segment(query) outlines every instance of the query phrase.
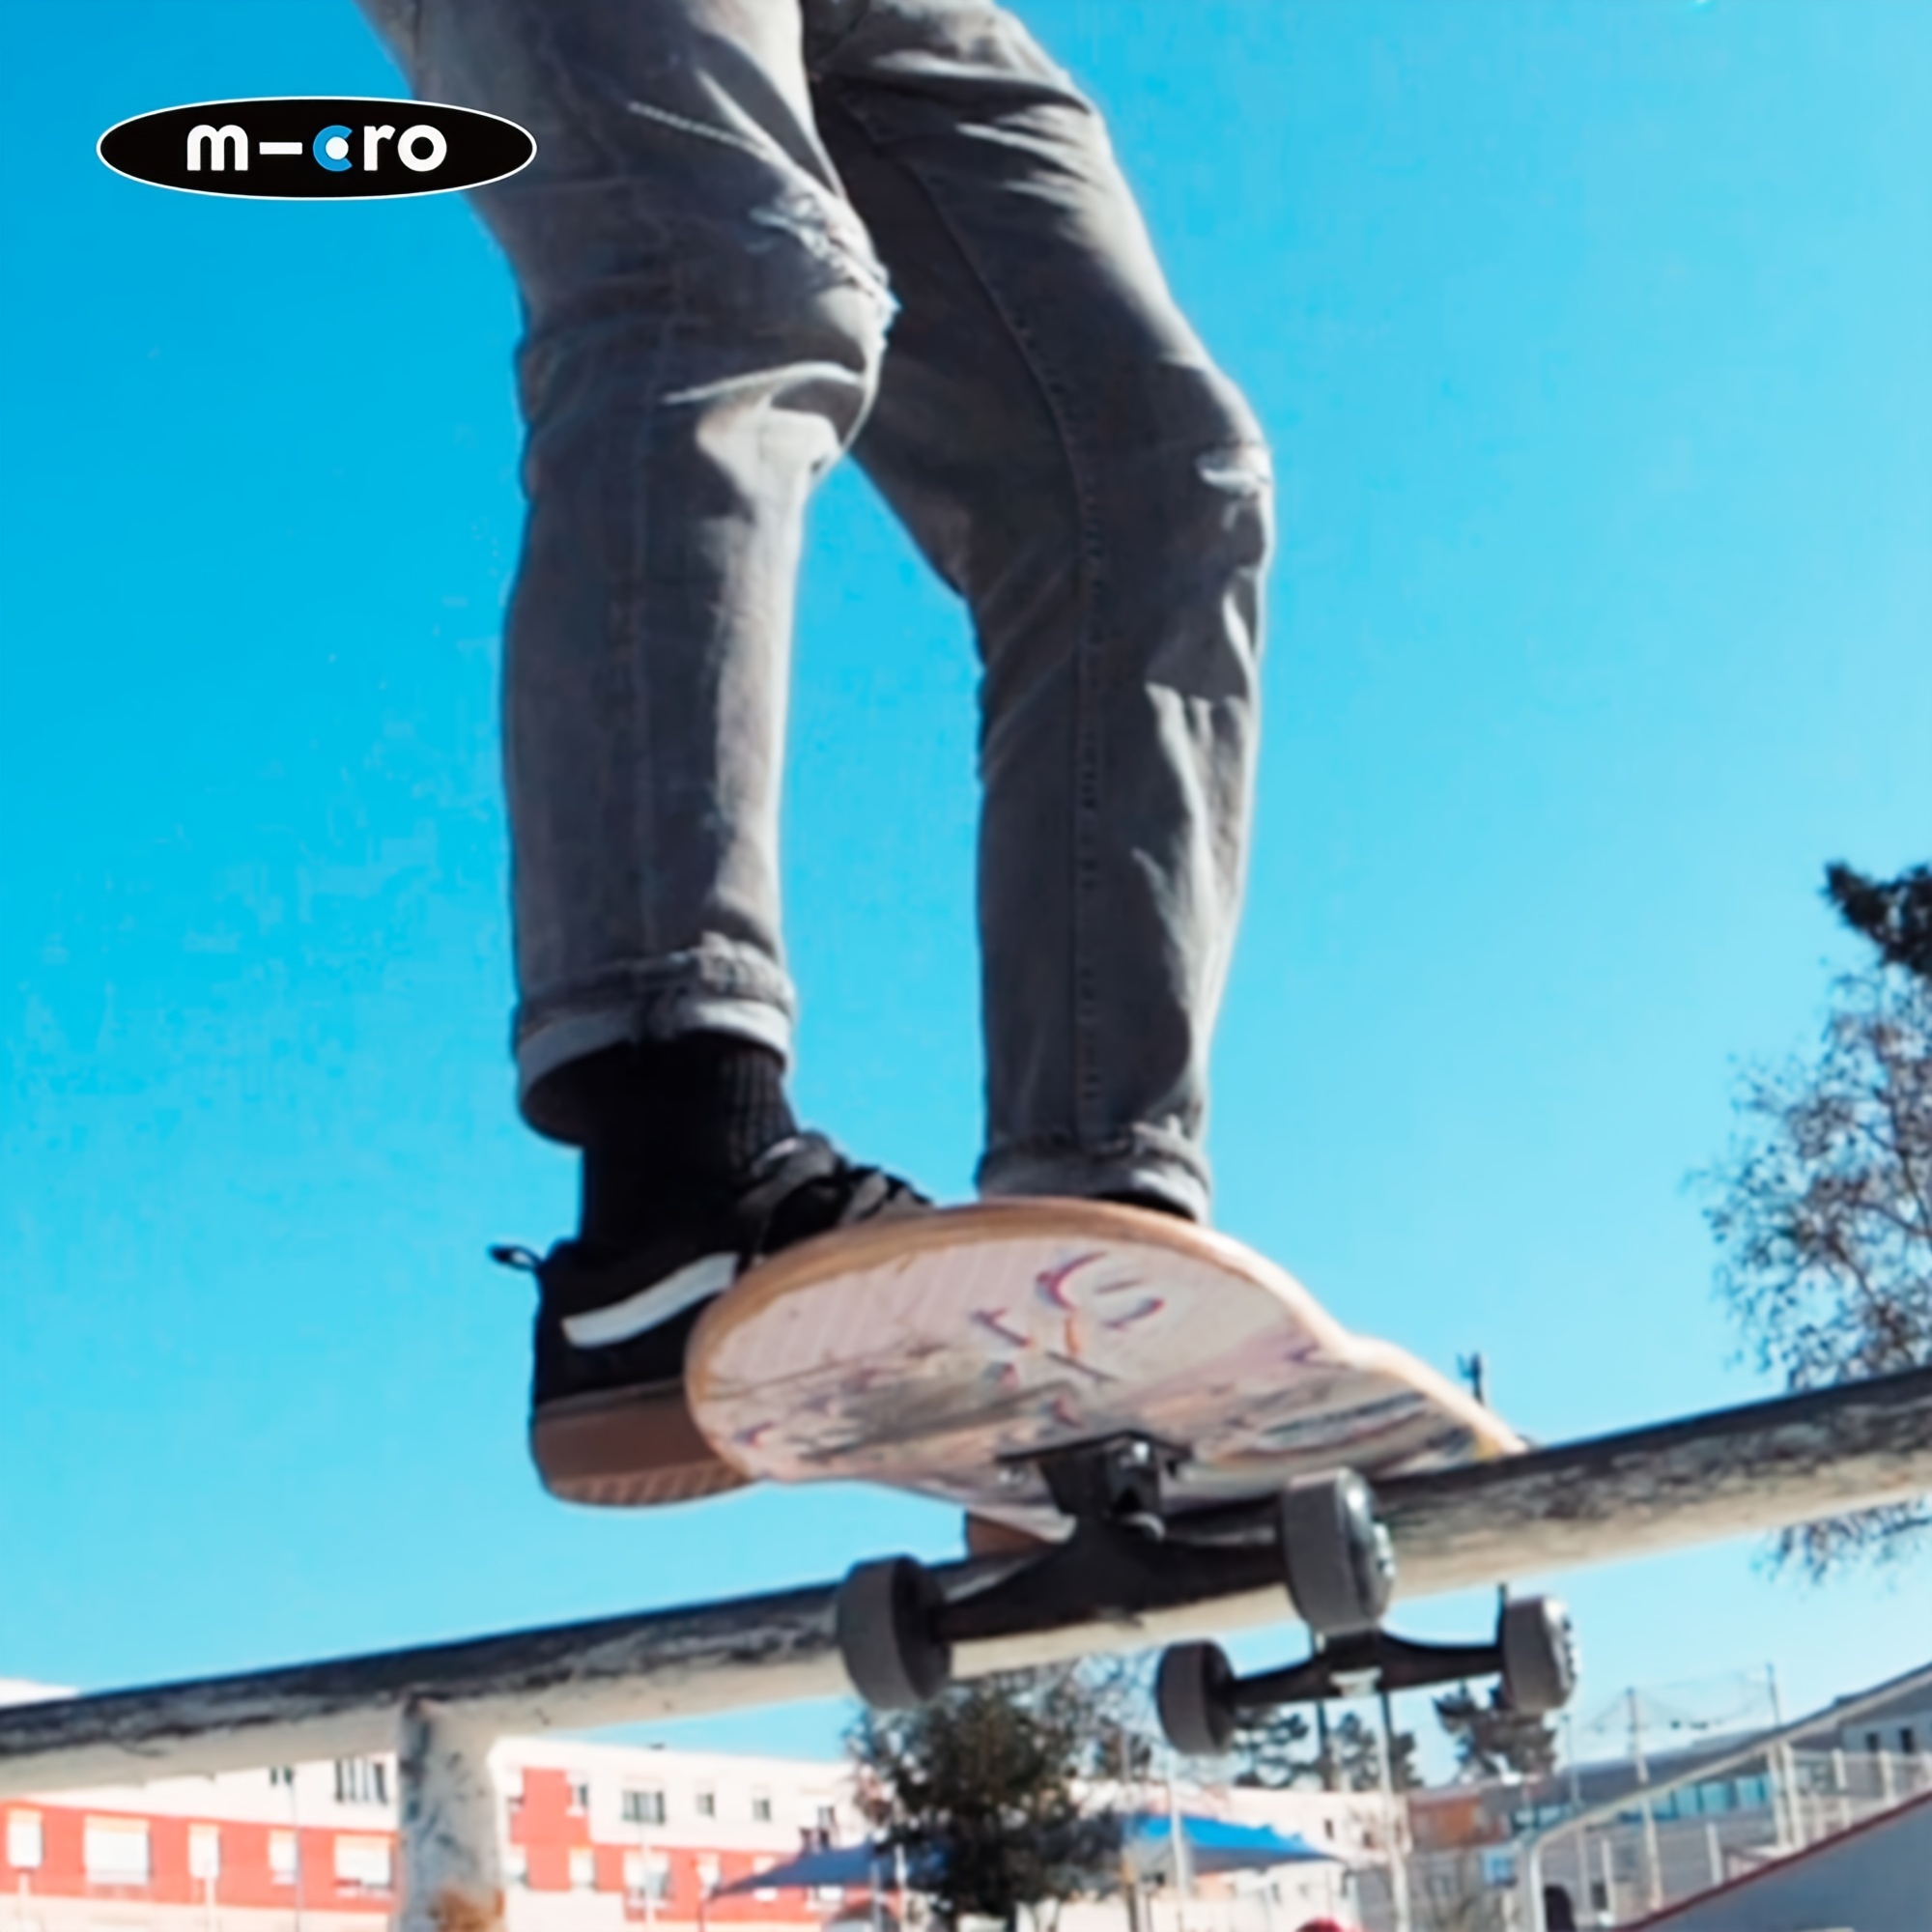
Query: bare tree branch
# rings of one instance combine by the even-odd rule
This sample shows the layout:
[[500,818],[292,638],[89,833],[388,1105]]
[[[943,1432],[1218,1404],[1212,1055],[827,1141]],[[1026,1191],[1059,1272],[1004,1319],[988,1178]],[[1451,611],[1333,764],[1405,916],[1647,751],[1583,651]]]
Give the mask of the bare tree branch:
[[[1726,1158],[1699,1177],[1708,1194],[1707,1219],[1720,1250],[1716,1285],[1739,1330],[1743,1354],[1797,1390],[1932,1362],[1932,867],[1879,886],[1836,865],[1828,873],[1828,896],[1879,948],[1880,963],[1837,981],[1817,1060],[1747,1076],[1737,1101],[1742,1129]],[[1786,1531],[1776,1557],[1817,1577],[1854,1556],[1889,1562],[1909,1552],[1932,1524],[1932,1510],[1912,1504]]]

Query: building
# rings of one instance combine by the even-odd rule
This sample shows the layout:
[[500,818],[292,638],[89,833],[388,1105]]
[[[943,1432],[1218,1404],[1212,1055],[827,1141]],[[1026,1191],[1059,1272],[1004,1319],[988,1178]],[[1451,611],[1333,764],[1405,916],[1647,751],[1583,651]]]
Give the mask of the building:
[[[1921,1839],[1923,1823],[1887,1822],[1932,1791],[1932,1672],[1921,1669],[1814,1712],[1776,1745],[1750,1730],[1648,1755],[1641,1779],[1632,1758],[1581,1763],[1540,1780],[1453,1785],[1410,1794],[1408,1807],[1414,1847],[1409,1875],[1418,1926],[1434,1922],[1490,1932],[1514,1924],[1520,1846],[1541,1833],[1540,1879],[1582,1926],[1633,1924],[1662,1911],[1658,1924],[1717,1925],[1721,1919],[1689,1912],[1690,1900],[1735,1900],[1739,1912],[1762,1912],[1787,1889],[1797,1898],[1817,1872],[1841,1876],[1855,1866],[1875,1898],[1901,1883],[1889,1863]],[[1594,1816],[1583,1831],[1559,1830],[1578,1813]],[[1923,1875],[1914,1866],[1910,1882],[1923,1892]],[[1869,1702],[1869,1708],[1846,1717],[1846,1707]]]
[[[381,1756],[0,1802],[0,1932],[367,1932],[394,1911],[397,1869],[394,1761]],[[506,1740],[491,1755],[502,1802],[504,1881],[510,1932],[619,1932],[628,1923],[814,1932],[854,1901],[845,1895],[753,1891],[713,1900],[715,1890],[792,1858],[806,1845],[849,1842],[864,1833],[844,1768],[838,1763],[678,1751],[546,1738]]]
[[[859,1932],[872,1923],[874,1904],[867,1889],[721,1890],[817,1846],[858,1842],[867,1834],[846,1765],[838,1762],[698,1752],[548,1736],[502,1740],[491,1755],[501,1802],[503,1872],[509,1932],[621,1932],[628,1926],[716,1932],[818,1932],[843,1918]],[[394,1759],[377,1756],[0,1802],[0,1932],[369,1932],[396,1909],[397,1861]],[[1186,1807],[1298,1834],[1337,1861],[1198,1882],[1185,1913],[1186,1932],[1285,1932],[1320,1912],[1350,1912],[1401,1833],[1400,1818],[1379,1796],[1216,1789],[1184,1794]],[[1117,1932],[1126,1922],[1121,1902],[1072,1908],[1063,1932]],[[1172,1893],[1139,1901],[1147,1932],[1171,1932],[1182,1917]],[[0,1703],[56,1692],[0,1679]],[[897,1920],[897,1899],[879,1899],[881,1922]]]

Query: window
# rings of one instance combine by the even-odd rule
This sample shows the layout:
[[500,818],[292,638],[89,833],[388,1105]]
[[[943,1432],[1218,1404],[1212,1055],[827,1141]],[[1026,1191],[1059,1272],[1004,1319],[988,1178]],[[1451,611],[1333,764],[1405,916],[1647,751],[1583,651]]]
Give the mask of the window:
[[705,1818],[715,1818],[717,1814],[717,1796],[715,1791],[710,1789],[701,1789],[695,1794],[695,1807],[696,1815]]
[[671,1893],[669,1859],[663,1855],[647,1855],[640,1851],[627,1852],[623,1860],[624,1890],[633,1898],[647,1897],[658,1902],[667,1901]]
[[271,1879],[278,1884],[294,1884],[298,1875],[298,1848],[295,1833],[288,1831],[275,1831],[270,1834],[269,1855]]
[[773,1805],[771,1796],[767,1793],[759,1792],[753,1795],[751,1802],[751,1816],[754,1822],[769,1823],[773,1817]]
[[337,1759],[334,1764],[335,1799],[342,1804],[387,1804],[388,1800],[387,1767],[381,1759],[365,1758]]
[[270,1767],[267,1775],[270,1785],[293,1788],[295,1783],[295,1768],[290,1766]]
[[593,1849],[585,1847],[571,1848],[569,1855],[569,1880],[572,1890],[589,1890],[595,1888],[595,1857]]
[[581,1813],[588,1811],[590,1804],[590,1786],[587,1780],[572,1779],[569,1785],[569,1804],[572,1811]]
[[507,1884],[517,1887],[526,1887],[528,1883],[528,1851],[523,1846],[514,1846],[506,1849],[503,1855],[503,1870]]
[[718,1886],[722,1877],[720,1861],[712,1857],[702,1857],[696,1861],[696,1874],[700,1891],[709,1895]]
[[1877,1730],[1868,1733],[1866,1739],[1866,1747],[1869,1754],[1874,1755],[1880,1754],[1883,1748],[1882,1736]]
[[88,1818],[84,1828],[84,1859],[88,1880],[94,1883],[122,1884],[147,1884],[151,1872],[149,1833],[146,1821]]
[[661,1789],[626,1789],[621,1796],[620,1810],[623,1821],[630,1824],[658,1825],[666,1821],[667,1812],[665,1794]]
[[1917,1754],[1916,1733],[1914,1726],[1902,1726],[1899,1733],[1899,1749],[1902,1754],[1909,1756]]
[[821,1842],[828,1846],[836,1842],[838,1828],[837,1807],[830,1804],[822,1804],[817,1806],[817,1827]]
[[34,1870],[42,1866],[43,1856],[43,1839],[41,1814],[35,1811],[10,1811],[7,1818],[6,1846],[8,1864],[18,1870]]
[[391,1885],[391,1849],[388,1838],[341,1834],[335,1839],[333,1851],[334,1874],[339,1887],[368,1891],[387,1891]]
[[188,1867],[191,1878],[200,1881],[212,1881],[219,1876],[221,1861],[221,1843],[219,1827],[213,1825],[195,1825],[190,1827],[188,1841]]

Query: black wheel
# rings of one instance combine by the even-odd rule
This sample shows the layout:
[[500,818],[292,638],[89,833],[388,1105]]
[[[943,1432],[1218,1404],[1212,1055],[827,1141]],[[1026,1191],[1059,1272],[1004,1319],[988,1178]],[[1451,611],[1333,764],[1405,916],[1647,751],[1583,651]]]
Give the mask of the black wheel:
[[1502,1658],[1501,1684],[1510,1704],[1524,1715],[1541,1715],[1560,1709],[1574,1692],[1577,1668],[1577,1646],[1569,1612],[1561,1601],[1553,1598],[1534,1597],[1506,1602],[1500,1614],[1497,1639]]
[[1231,1694],[1236,1673],[1219,1645],[1205,1642],[1175,1645],[1162,1654],[1155,1682],[1155,1702],[1162,1732],[1176,1750],[1188,1755],[1219,1755],[1227,1749],[1236,1729],[1236,1713]]
[[944,1596],[934,1577],[914,1559],[902,1557],[855,1566],[839,1586],[835,1599],[835,1634],[845,1670],[859,1695],[874,1710],[910,1710],[932,1700],[951,1681],[951,1646],[936,1634],[935,1623]]
[[1283,1491],[1279,1504],[1279,1536],[1285,1581],[1295,1610],[1312,1631],[1323,1637],[1375,1629],[1386,1608],[1394,1586],[1395,1561],[1387,1530],[1376,1518],[1372,1492],[1365,1480],[1350,1470]]

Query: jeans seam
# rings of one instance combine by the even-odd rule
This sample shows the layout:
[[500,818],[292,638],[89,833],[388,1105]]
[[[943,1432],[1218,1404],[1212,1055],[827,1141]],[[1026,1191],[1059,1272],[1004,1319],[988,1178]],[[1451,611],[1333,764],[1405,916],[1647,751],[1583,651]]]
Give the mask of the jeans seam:
[[[660,392],[668,333],[677,326],[673,316],[655,333],[648,381],[635,417],[636,427],[630,442],[635,495],[626,533],[626,575],[620,642],[626,661],[625,679],[630,714],[633,850],[640,854],[654,852],[658,827],[653,785],[646,775],[655,765],[655,711],[645,636],[654,508],[652,461],[661,408]],[[634,884],[639,937],[646,957],[661,952],[653,895],[645,867],[639,865]]]
[[[1106,577],[1099,520],[1089,477],[1089,465],[1060,390],[1036,341],[962,235],[940,191],[913,162],[895,161],[922,192],[1018,349],[1045,405],[1065,462],[1078,530],[1082,620],[1073,654],[1074,714],[1071,927],[1073,944],[1072,1085],[1076,1140],[1083,1146],[1098,1139],[1102,1100],[1098,1055],[1093,1036],[1098,1029],[1098,999],[1094,984],[1096,946],[1093,929],[1098,874],[1101,749],[1096,683],[1104,655],[1099,621]],[[867,122],[862,105],[830,81],[823,88],[881,154],[886,148]]]

